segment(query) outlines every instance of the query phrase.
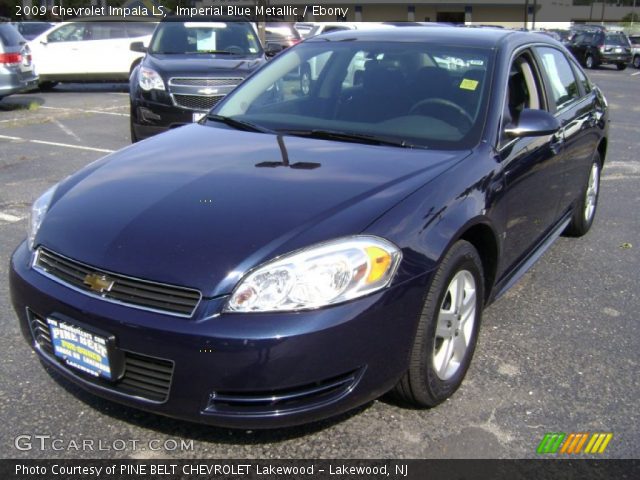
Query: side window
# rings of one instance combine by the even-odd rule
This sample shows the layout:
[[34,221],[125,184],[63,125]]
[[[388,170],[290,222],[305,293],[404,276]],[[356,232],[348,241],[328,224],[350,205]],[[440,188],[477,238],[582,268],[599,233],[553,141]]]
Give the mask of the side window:
[[560,110],[572,102],[579,97],[579,92],[578,85],[573,70],[564,54],[560,51],[550,47],[540,47],[536,49],[540,55],[542,66],[546,73],[550,88],[550,95],[554,101],[557,110]]
[[582,70],[574,63],[573,64],[575,73],[577,78],[580,85],[582,85],[582,88],[585,94],[591,92],[592,88],[592,84]]
[[82,23],[71,23],[63,26],[48,35],[47,40],[49,42],[79,41],[84,40],[85,36],[86,25]]
[[[517,57],[511,64],[508,81],[502,121],[502,131],[506,126],[517,124],[521,112],[525,109],[544,109],[544,103],[542,94],[541,82],[536,69],[529,53],[524,53]],[[502,137],[500,142],[501,146],[509,142],[510,138]]]

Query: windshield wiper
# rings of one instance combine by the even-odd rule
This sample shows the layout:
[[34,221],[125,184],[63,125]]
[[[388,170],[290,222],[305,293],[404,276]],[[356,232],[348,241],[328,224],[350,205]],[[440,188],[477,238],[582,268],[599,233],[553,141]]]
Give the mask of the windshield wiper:
[[226,124],[240,130],[250,131],[264,133],[270,133],[275,134],[276,132],[267,128],[245,121],[226,116],[214,114],[208,114],[206,118],[210,120]]
[[376,145],[392,146],[404,148],[412,148],[427,149],[425,147],[408,143],[406,140],[401,140],[375,136],[353,132],[347,132],[318,129],[312,129],[308,130],[278,130],[278,133],[305,137],[343,141]]
[[232,55],[237,54],[237,53],[225,50],[200,50],[192,52],[188,52],[186,53],[201,54],[221,54]]

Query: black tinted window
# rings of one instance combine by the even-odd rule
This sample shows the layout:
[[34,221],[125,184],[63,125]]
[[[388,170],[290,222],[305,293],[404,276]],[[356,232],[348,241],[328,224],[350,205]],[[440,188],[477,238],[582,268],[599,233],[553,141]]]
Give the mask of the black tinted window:
[[560,51],[550,47],[540,47],[537,49],[542,61],[542,66],[546,73],[549,83],[549,94],[554,101],[558,110],[570,103],[575,99],[579,97],[579,91],[577,82],[572,68],[564,54]]
[[4,45],[11,46],[15,46],[19,45],[25,41],[18,31],[10,24],[6,23],[7,24],[0,24],[0,39]]
[[626,36],[622,33],[607,33],[605,39],[605,43],[608,45],[625,46],[629,46],[629,42]]

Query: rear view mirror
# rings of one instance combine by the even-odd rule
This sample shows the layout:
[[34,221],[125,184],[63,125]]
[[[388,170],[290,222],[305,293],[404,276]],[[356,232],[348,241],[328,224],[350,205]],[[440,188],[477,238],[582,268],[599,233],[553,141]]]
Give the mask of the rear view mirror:
[[140,42],[132,42],[130,45],[130,50],[136,52],[142,53],[146,53],[147,51],[147,47],[145,47],[143,42],[139,41]]
[[552,115],[547,111],[534,109],[524,109],[519,115],[517,123],[508,125],[505,129],[504,134],[512,138],[523,137],[530,137],[550,135],[555,133],[559,130],[561,125],[557,118]]

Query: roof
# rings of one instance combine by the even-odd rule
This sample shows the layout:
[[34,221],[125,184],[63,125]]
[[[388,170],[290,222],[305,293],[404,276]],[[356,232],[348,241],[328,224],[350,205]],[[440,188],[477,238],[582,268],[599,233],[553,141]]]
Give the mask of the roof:
[[354,40],[359,41],[384,41],[446,43],[465,46],[491,48],[497,46],[505,37],[531,38],[533,42],[538,40],[539,35],[532,37],[527,32],[520,32],[504,29],[499,29],[485,28],[487,29],[452,27],[422,27],[412,27],[340,31],[328,33],[321,36],[309,38],[305,42],[336,41]]

